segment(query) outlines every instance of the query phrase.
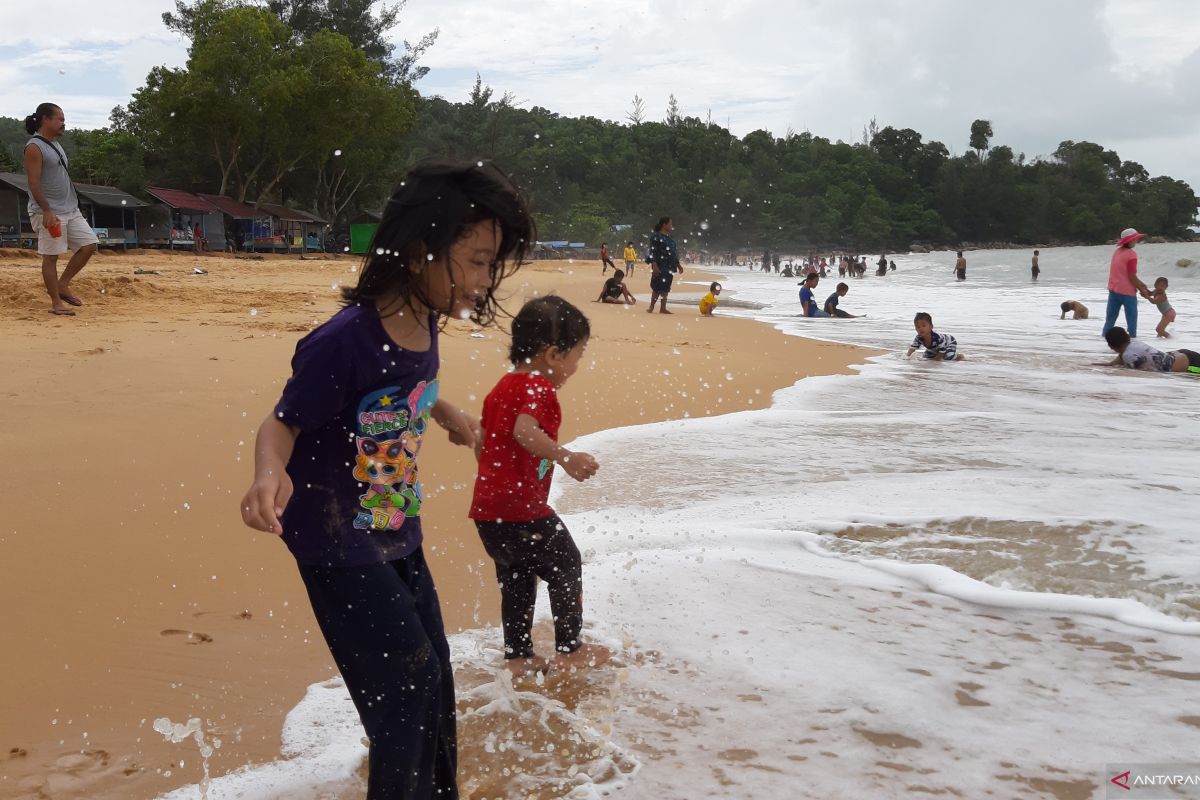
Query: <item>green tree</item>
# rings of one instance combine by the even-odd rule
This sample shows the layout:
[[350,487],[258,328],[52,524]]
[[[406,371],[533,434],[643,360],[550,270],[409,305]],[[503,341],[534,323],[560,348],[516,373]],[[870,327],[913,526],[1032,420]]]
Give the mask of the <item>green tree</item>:
[[[389,33],[399,25],[400,15],[409,0],[394,0],[390,3],[379,0],[266,0],[253,4],[271,13],[292,32],[293,42],[297,44],[321,31],[330,31],[343,35],[370,60],[379,64],[388,80],[395,84],[410,84],[427,75],[428,67],[419,66],[418,61],[437,40],[438,30],[423,34],[415,44],[403,40],[404,53],[398,55]],[[164,24],[171,30],[191,40],[204,33],[205,6],[212,4],[214,0],[175,0],[175,11],[162,14]],[[231,0],[216,0],[220,7],[228,8],[242,4]]]
[[[179,69],[154,68],[126,108],[114,111],[114,125],[119,131],[139,135],[161,166],[200,156],[211,164],[211,178],[222,195],[232,190],[241,201],[271,199],[284,182],[305,187],[308,198],[327,213],[339,214],[392,154],[367,143],[367,136],[395,140],[411,127],[415,119],[415,93],[406,85],[393,85],[364,54],[343,35],[320,29],[295,45],[288,27],[264,9],[207,2],[196,6],[191,20],[193,38],[186,67]],[[352,158],[336,161],[351,144],[361,144]],[[192,172],[193,183],[202,183],[205,176]]]
[[132,194],[140,193],[146,184],[145,157],[142,141],[132,134],[108,129],[76,132],[76,153],[72,156],[71,167],[72,178],[84,183],[114,186]]
[[977,152],[979,160],[982,162],[988,149],[990,141],[993,135],[992,123],[988,120],[976,120],[971,124],[970,133],[969,146]]

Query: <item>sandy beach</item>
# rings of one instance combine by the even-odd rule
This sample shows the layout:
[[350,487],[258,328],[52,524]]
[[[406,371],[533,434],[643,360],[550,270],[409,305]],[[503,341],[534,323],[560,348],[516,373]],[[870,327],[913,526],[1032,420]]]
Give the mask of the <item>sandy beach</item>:
[[[0,625],[4,690],[0,697],[0,796],[42,798],[148,798],[203,777],[195,748],[169,744],[151,728],[154,718],[202,719],[207,733],[221,742],[208,764],[213,776],[278,756],[281,720],[312,684],[335,674],[290,556],[280,542],[242,527],[236,503],[250,481],[253,433],[278,396],[296,340],[335,311],[338,285],[355,281],[356,260],[241,259],[160,253],[97,255],[72,287],[86,304],[74,319],[49,316],[36,256],[28,252],[4,251],[0,263],[0,394],[3,398],[0,456],[5,496],[0,542],[6,612]],[[628,282],[642,302],[632,309],[594,304],[602,279],[598,262],[538,262],[525,266],[501,291],[514,311],[526,297],[554,291],[580,305],[592,320],[593,335],[583,368],[563,390],[563,440],[623,426],[767,407],[773,393],[807,375],[843,373],[868,350],[787,336],[767,325],[740,319],[700,319],[693,305],[674,307],[674,315],[644,314],[649,272],[640,269]],[[425,537],[450,631],[496,623],[498,598],[491,567],[465,514],[475,467],[468,451],[450,446],[441,433],[421,455],[426,492]],[[474,413],[505,368],[506,335],[455,322],[442,340],[444,395]],[[615,489],[642,476],[605,473],[596,478]],[[704,287],[677,284],[677,294],[699,294]],[[711,280],[689,269],[683,280]]]

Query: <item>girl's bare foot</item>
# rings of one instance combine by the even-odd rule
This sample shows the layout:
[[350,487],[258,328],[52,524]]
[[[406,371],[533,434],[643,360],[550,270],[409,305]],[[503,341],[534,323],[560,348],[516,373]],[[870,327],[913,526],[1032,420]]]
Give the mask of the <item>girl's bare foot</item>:
[[601,645],[591,644],[584,644],[572,653],[560,653],[556,655],[554,660],[556,667],[567,670],[589,667],[596,667],[602,665],[608,661],[611,655],[609,650]]
[[674,313],[668,310],[665,307],[665,306],[660,309],[660,313],[665,314],[671,314]]

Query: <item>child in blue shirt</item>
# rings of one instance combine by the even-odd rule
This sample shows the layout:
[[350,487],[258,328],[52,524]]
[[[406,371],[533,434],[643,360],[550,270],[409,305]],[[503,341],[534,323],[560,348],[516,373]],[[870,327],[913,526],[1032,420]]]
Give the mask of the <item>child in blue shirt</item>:
[[800,291],[800,299],[803,311],[803,316],[810,317],[830,317],[829,313],[820,308],[816,301],[814,291],[819,282],[819,273],[813,272],[807,275]]

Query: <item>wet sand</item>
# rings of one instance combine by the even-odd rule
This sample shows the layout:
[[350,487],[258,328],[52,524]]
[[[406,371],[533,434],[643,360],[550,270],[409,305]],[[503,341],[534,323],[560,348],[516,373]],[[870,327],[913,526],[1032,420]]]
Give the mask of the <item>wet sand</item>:
[[[85,304],[74,319],[50,316],[34,254],[0,250],[0,408],[0,472],[5,490],[0,556],[4,569],[0,711],[0,797],[145,798],[202,778],[196,748],[169,744],[150,727],[158,716],[181,722],[196,716],[222,744],[208,763],[213,776],[278,756],[280,724],[308,686],[335,674],[289,554],[275,538],[242,527],[236,505],[251,478],[253,435],[279,394],[296,340],[336,310],[335,284],[354,282],[356,260],[244,259],[159,253],[97,255],[72,288]],[[806,375],[846,371],[863,351],[797,339],[748,320],[699,318],[694,306],[673,306],[674,315],[644,314],[649,272],[640,269],[628,283],[643,302],[632,309],[594,304],[602,280],[599,263],[538,262],[524,267],[501,291],[514,311],[525,297],[554,291],[582,306],[594,331],[583,367],[562,392],[564,441],[600,429],[768,406],[772,392]],[[450,631],[496,622],[498,600],[491,567],[465,514],[474,473],[470,453],[449,445],[440,429],[422,455],[425,538]],[[506,335],[454,322],[441,340],[443,395],[472,412],[505,369]],[[677,295],[701,293],[705,287],[678,285]],[[604,472],[597,481],[639,479]],[[682,279],[711,280],[691,270]],[[737,381],[724,379],[736,364]]]

